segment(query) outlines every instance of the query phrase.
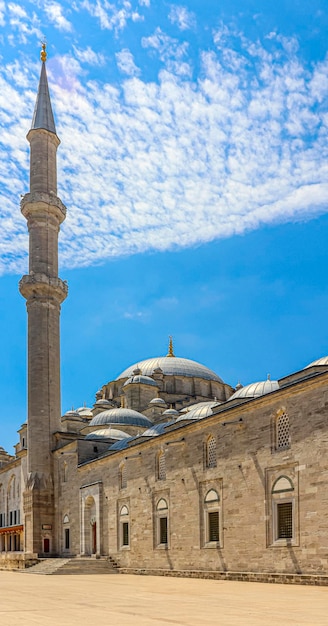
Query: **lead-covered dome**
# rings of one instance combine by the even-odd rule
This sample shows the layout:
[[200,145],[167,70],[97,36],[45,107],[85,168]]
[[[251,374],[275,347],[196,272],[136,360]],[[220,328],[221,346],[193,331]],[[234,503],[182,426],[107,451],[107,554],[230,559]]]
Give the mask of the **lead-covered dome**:
[[247,399],[256,398],[279,389],[279,385],[278,381],[268,378],[267,380],[253,383],[240,388],[228,399],[228,402],[238,399]]
[[214,372],[205,366],[195,361],[186,358],[171,356],[166,356],[162,357],[155,357],[144,360],[132,365],[122,372],[116,379],[117,380],[133,377],[133,372],[138,368],[141,370],[143,376],[152,376],[155,370],[160,369],[164,375],[182,376],[200,378],[207,380],[217,381],[215,382],[223,383],[222,379]]
[[126,408],[113,408],[101,412],[96,415],[91,421],[89,425],[90,427],[95,426],[100,426],[113,424],[117,424],[129,426],[134,426],[148,428],[152,426],[152,422],[146,417],[142,414],[134,410]]
[[328,366],[328,356],[324,357],[322,357],[312,362],[303,369],[305,369],[315,366]]

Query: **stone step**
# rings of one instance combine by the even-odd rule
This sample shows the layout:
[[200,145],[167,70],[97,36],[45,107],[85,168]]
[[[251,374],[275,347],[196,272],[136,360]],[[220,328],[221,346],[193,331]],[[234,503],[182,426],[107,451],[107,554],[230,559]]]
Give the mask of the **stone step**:
[[43,559],[37,564],[22,571],[22,573],[45,575],[78,575],[101,574],[117,574],[118,572],[116,564],[110,557],[94,558],[82,557],[84,558],[75,557],[70,558],[53,558]]

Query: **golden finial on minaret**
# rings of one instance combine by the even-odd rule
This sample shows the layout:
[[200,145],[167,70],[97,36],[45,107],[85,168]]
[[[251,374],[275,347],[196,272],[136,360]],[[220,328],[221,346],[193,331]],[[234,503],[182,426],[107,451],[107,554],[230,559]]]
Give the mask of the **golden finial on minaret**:
[[173,341],[172,336],[169,336],[169,347],[167,357],[175,357],[175,355],[173,349]]
[[46,61],[47,57],[46,47],[46,43],[43,41],[41,45],[42,45],[41,54],[40,52],[41,61],[44,62]]

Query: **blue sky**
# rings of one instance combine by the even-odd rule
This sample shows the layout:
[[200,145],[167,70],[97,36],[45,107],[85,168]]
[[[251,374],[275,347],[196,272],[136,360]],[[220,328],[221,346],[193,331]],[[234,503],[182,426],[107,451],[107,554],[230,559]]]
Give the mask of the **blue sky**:
[[62,410],[92,403],[97,389],[133,362],[166,353],[168,335],[173,334],[177,354],[205,363],[232,385],[284,375],[327,353],[328,100],[327,9],[323,0],[238,1],[190,0],[184,3],[145,0],[61,2],[43,1],[0,2],[0,221],[0,328],[2,349],[0,443],[9,449],[16,440],[15,431],[26,418],[26,307],[16,288],[20,276],[27,271],[27,225],[19,210],[19,197],[28,190],[29,151],[25,136],[30,126],[38,85],[40,41],[46,37],[48,48],[47,70],[58,134],[62,142],[58,152],[59,194],[69,211],[60,236],[60,276],[69,282],[69,297],[62,307]]

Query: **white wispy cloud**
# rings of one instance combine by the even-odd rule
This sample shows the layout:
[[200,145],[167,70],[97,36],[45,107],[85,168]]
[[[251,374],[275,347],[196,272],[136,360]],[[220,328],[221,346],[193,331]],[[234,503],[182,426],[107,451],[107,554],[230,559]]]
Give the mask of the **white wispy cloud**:
[[[194,245],[277,222],[306,219],[328,211],[328,58],[309,69],[298,56],[295,47],[282,46],[275,38],[268,40],[270,49],[240,37],[240,53],[229,47],[229,33],[221,48],[223,35],[216,37],[215,49],[201,52],[201,69],[197,81],[168,68],[169,59],[189,63],[188,47],[165,36],[162,31],[158,31],[144,42],[145,49],[154,50],[161,59],[162,66],[157,81],[147,82],[134,75],[116,86],[106,82],[91,81],[83,85],[83,73],[78,59],[65,56],[52,58],[48,63],[49,80],[58,133],[62,142],[58,152],[59,193],[69,210],[60,237],[61,263],[69,267],[99,262],[111,256]],[[30,124],[36,95],[39,68],[32,66],[27,59],[20,63],[0,66],[0,151],[6,158],[0,158],[0,183],[4,200],[0,205],[1,241],[0,271],[24,271],[28,246],[26,223],[18,210],[18,194],[26,192],[28,171],[28,147],[25,136]],[[123,49],[126,64],[133,58],[129,50]]]
[[64,16],[63,12],[63,8],[61,4],[57,2],[52,1],[48,2],[45,2],[44,6],[44,10],[48,18],[55,27],[59,30],[65,32],[71,32],[73,29],[71,22]]
[[101,66],[105,64],[105,57],[102,53],[98,53],[89,46],[84,49],[80,49],[73,45],[74,52],[76,57],[81,63],[85,63],[92,66]]
[[181,6],[172,5],[170,9],[169,15],[169,19],[172,24],[177,24],[178,28],[182,31],[194,28],[196,24],[196,18],[195,14],[187,9],[187,7]]
[[104,29],[112,30],[116,33],[121,32],[126,26],[130,19],[134,22],[143,20],[143,16],[140,15],[137,10],[133,9],[131,2],[128,0],[121,0],[114,4],[109,2],[106,0],[83,0],[80,6],[86,10],[90,15],[98,20],[101,28]]
[[133,55],[132,55],[131,51],[127,49],[123,49],[115,55],[118,67],[121,72],[130,76],[140,75],[140,68],[137,67],[134,61]]

